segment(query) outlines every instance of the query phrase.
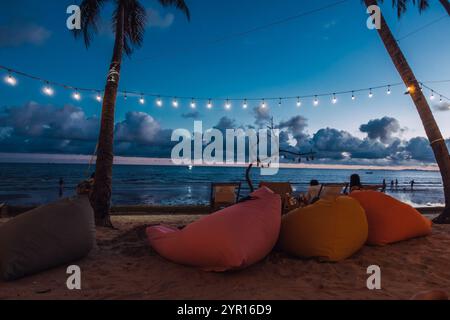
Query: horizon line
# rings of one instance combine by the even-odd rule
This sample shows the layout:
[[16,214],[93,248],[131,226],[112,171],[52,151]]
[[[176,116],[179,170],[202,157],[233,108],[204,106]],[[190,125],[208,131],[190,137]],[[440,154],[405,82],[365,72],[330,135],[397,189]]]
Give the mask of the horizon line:
[[[7,163],[16,164],[26,163],[31,164],[90,164],[95,165],[96,157],[87,155],[65,154],[28,153],[4,153],[0,152],[0,163],[7,164]],[[329,164],[285,163],[279,163],[279,169],[311,169],[358,170],[380,170],[403,171],[409,170],[420,171],[439,171],[439,168],[434,164],[420,166],[416,165],[376,165],[354,164]],[[136,157],[114,156],[114,165],[147,166],[188,166],[189,164],[178,165],[173,163],[171,159],[166,158]],[[224,163],[222,164],[193,164],[193,167],[246,167],[249,163],[240,163],[230,164]]]

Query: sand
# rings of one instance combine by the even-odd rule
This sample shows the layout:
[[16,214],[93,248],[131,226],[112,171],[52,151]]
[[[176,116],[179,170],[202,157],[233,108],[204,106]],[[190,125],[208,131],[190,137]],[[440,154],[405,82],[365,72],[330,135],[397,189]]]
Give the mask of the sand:
[[[179,227],[199,218],[199,216],[170,216],[159,215],[155,216],[115,216],[112,221],[119,230],[112,230],[99,228],[97,233],[98,247],[86,259],[76,262],[82,269],[82,291],[69,291],[66,286],[66,266],[60,267],[10,283],[0,282],[0,299],[227,299],[408,299],[420,291],[440,289],[450,295],[450,226],[434,226],[432,236],[415,239],[384,247],[365,247],[350,259],[337,263],[320,263],[314,260],[302,260],[290,257],[280,252],[274,252],[261,262],[245,270],[220,274],[208,273],[192,268],[174,264],[165,260],[147,245],[143,225],[163,223]],[[371,291],[366,288],[367,267],[374,264],[379,265],[382,271],[382,290]]]

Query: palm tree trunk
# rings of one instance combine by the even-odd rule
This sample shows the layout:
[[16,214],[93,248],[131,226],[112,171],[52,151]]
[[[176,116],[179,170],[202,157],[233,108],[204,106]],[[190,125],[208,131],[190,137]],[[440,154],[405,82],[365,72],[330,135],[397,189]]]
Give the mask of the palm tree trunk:
[[[382,14],[381,16],[381,27],[378,32],[394,64],[405,84],[410,90],[411,97],[416,107],[433,150],[437,163],[439,167],[443,182],[446,206],[444,211],[439,218],[434,221],[437,223],[450,223],[450,156],[445,142],[428,103],[420,88],[419,84],[403,53],[388,26]],[[376,0],[364,0],[367,7],[378,4]]]
[[96,223],[99,226],[112,227],[109,214],[112,190],[112,178],[113,160],[114,156],[113,151],[115,120],[114,122],[116,100],[120,77],[120,73],[124,43],[124,8],[120,5],[118,9],[119,15],[116,27],[115,38],[115,42],[112,60],[110,67],[106,85],[102,107],[101,126],[98,141],[98,145],[94,186],[91,198],[91,204],[94,210]]
[[442,5],[446,10],[449,16],[450,16],[450,2],[447,0],[439,0]]

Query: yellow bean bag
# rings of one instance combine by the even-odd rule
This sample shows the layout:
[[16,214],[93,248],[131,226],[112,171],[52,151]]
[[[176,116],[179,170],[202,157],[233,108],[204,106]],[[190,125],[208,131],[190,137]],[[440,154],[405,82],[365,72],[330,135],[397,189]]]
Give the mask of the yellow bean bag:
[[309,258],[313,257],[325,261],[329,261],[336,262],[347,258],[359,250],[366,242],[368,235],[368,225],[366,216],[364,210],[357,201],[349,197],[344,196],[329,200],[321,200],[312,205],[295,210],[283,217],[279,242],[280,249],[288,253],[297,256]]

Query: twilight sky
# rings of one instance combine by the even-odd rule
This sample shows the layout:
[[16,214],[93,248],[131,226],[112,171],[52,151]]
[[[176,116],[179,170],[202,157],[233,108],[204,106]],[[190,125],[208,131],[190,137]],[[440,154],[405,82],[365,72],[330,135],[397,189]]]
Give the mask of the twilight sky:
[[[365,8],[359,0],[349,0],[343,4],[284,23],[239,36],[242,32],[336,2],[332,0],[305,1],[291,0],[239,0],[221,1],[187,0],[193,18],[190,23],[178,12],[161,8],[156,1],[141,1],[148,9],[149,23],[143,47],[124,61],[120,90],[149,92],[171,96],[239,98],[294,96],[363,88],[399,82],[399,77],[376,32],[367,29]],[[392,88],[392,94],[387,96],[384,89],[374,90],[374,98],[368,99],[368,92],[359,93],[355,102],[350,95],[340,96],[337,104],[331,104],[331,97],[321,98],[319,106],[314,108],[311,100],[304,100],[301,108],[297,108],[294,101],[284,102],[280,109],[277,102],[269,102],[270,113],[285,132],[284,142],[315,149],[330,162],[402,164],[406,162],[429,162],[433,159],[424,136],[423,128],[411,99],[401,87]],[[90,49],[86,50],[81,40],[76,41],[66,27],[66,8],[71,4],[78,4],[78,0],[56,0],[48,1],[19,0],[0,3],[0,64],[48,79],[77,87],[102,88],[111,56],[113,37],[108,24],[111,8],[107,5],[100,30]],[[81,101],[71,99],[72,92],[57,88],[53,98],[42,94],[42,83],[18,77],[19,84],[14,88],[0,82],[0,152],[63,153],[92,154],[98,129],[99,104],[92,95],[84,94]],[[189,101],[181,101],[178,109],[172,108],[168,99],[163,108],[157,108],[153,99],[147,98],[146,105],[140,105],[135,97],[119,97],[117,106],[116,153],[127,156],[169,156],[171,130],[177,128],[193,129],[193,119],[203,120],[205,129],[214,126],[221,128],[256,125],[267,118],[267,111],[255,110],[260,102],[250,102],[248,110],[243,110],[240,103],[235,102],[230,110],[224,110],[224,100],[214,100],[214,110],[206,110],[206,101],[198,101],[195,113],[189,107]],[[429,27],[402,40],[400,44],[419,81],[450,80],[450,67],[448,34],[450,19],[444,18]],[[395,36],[400,38],[446,14],[437,1],[432,0],[430,9],[420,16],[413,6],[399,22],[389,0],[381,7]],[[450,137],[450,112],[447,104],[438,106],[436,99],[431,103],[437,120],[446,138]],[[450,97],[450,82],[427,84],[438,91]]]

